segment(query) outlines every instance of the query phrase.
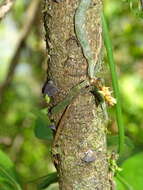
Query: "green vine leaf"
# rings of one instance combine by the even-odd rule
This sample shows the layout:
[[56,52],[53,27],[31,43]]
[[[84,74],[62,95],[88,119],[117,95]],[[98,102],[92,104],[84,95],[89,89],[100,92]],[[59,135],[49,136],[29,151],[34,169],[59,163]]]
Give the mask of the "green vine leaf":
[[57,172],[52,172],[54,173],[51,173],[44,177],[42,181],[38,184],[38,190],[41,190],[46,188],[52,184],[58,182],[58,177]]
[[50,129],[51,122],[47,115],[43,114],[45,113],[39,112],[35,121],[35,129],[34,127],[35,136],[40,139],[45,140],[52,140],[53,138],[53,133],[51,127]]

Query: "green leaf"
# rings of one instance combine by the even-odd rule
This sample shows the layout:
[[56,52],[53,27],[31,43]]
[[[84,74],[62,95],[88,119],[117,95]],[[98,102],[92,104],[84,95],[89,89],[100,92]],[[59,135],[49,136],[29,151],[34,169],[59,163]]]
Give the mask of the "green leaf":
[[[21,190],[21,188],[19,184],[18,183],[17,175],[15,170],[13,162],[9,159],[9,158],[4,152],[0,150],[0,177],[1,185],[4,185],[5,187],[7,186],[10,188],[7,190],[12,189],[10,190],[14,189],[17,190]],[[11,188],[9,187],[13,186],[13,188]]]
[[53,138],[53,133],[50,127],[48,127],[52,124],[51,123],[48,117],[49,116],[44,115],[46,114],[40,113],[37,115],[37,117],[35,121],[35,129],[34,129],[36,137],[40,139],[47,140],[52,140]]
[[10,169],[14,167],[14,165],[13,163],[8,156],[1,150],[0,151],[0,164],[4,166],[6,168],[10,170],[12,170]]
[[117,189],[115,190],[133,190],[132,186],[119,174],[117,174],[115,179],[117,184]]
[[[130,158],[123,163],[122,166],[123,170],[119,173],[126,182],[127,183],[132,187],[132,190],[141,190],[143,187],[143,163],[142,165],[143,161],[143,152],[140,153],[135,155]],[[118,185],[117,190],[125,190],[123,189],[127,190],[127,188],[124,188],[124,189],[120,187],[121,185],[116,184]]]
[[50,97],[46,94],[45,96],[45,100],[48,105],[50,102]]
[[0,187],[4,190],[14,190],[14,186],[12,182],[7,179],[3,177],[0,177]]
[[11,185],[13,188],[10,189],[13,190],[21,190],[20,184],[18,184],[18,180],[17,182],[13,177],[13,176],[10,175],[5,169],[5,167],[4,169],[1,165],[0,168],[0,175],[2,176],[1,179],[3,178],[3,182],[4,182],[2,185],[5,185],[5,182],[9,182],[7,184],[7,185]]
[[54,172],[49,174],[43,178],[43,182],[42,180],[38,185],[38,190],[41,190],[46,188],[50,185],[57,182],[58,181],[58,177],[57,172]]
[[[0,164],[1,168],[4,168],[13,178],[17,179],[16,173],[13,162],[12,162],[8,156],[1,150],[0,151]],[[0,171],[0,177],[2,175]]]

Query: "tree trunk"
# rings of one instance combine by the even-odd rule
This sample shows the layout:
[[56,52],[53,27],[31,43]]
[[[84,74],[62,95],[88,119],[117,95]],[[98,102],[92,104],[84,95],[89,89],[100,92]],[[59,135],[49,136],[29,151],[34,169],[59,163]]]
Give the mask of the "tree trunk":
[[[88,88],[84,88],[65,110],[53,115],[57,128],[55,139],[53,145],[53,159],[57,169],[59,177],[59,187],[63,190],[90,190],[94,189],[101,190],[107,190],[111,189],[111,183],[109,175],[109,170],[107,157],[106,136],[106,124],[103,111],[100,105],[96,105],[96,97],[92,94]],[[44,8],[43,12],[44,16],[44,22],[46,34],[46,41],[48,53],[48,80],[52,80],[59,90],[58,95],[55,95],[53,99],[52,106],[63,100],[71,88],[88,78],[87,73],[87,62],[84,56],[80,45],[75,34],[74,21],[74,17],[77,6],[78,7],[80,0],[44,0]],[[98,51],[101,32],[101,18],[100,16],[102,8],[102,0],[92,0],[91,7],[88,9],[86,17],[86,29],[92,50],[96,57],[96,52]],[[102,64],[99,60],[97,64]]]

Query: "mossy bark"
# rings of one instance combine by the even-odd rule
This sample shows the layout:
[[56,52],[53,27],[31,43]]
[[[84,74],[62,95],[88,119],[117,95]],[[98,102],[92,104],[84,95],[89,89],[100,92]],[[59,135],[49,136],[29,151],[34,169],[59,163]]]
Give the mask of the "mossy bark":
[[[58,171],[59,179],[59,187],[63,190],[90,190],[94,189],[103,190],[107,190],[111,189],[111,183],[109,177],[109,170],[107,158],[106,135],[106,124],[103,112],[100,105],[96,105],[95,97],[93,95],[88,89],[84,89],[65,110],[61,113],[53,116],[57,126],[57,131],[55,136],[55,140],[53,144],[53,159]],[[44,7],[43,12],[46,35],[46,41],[48,53],[48,79],[52,80],[59,89],[59,93],[54,97],[52,106],[63,100],[71,88],[87,78],[87,63],[75,34],[74,19],[75,11],[79,4],[79,0],[64,0],[58,3],[52,0],[44,0]],[[86,27],[88,36],[92,50],[96,54],[98,48],[100,31],[101,31],[101,19],[100,15],[102,7],[102,3],[101,0],[93,0],[90,8],[87,12]],[[87,155],[91,153],[93,155]]]

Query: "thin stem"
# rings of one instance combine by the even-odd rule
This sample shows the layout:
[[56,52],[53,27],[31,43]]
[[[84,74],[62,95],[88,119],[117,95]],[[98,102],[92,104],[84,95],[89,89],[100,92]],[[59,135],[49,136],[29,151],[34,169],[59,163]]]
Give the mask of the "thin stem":
[[109,64],[112,79],[112,83],[115,97],[117,101],[117,104],[115,105],[116,115],[117,122],[119,133],[119,147],[118,149],[119,155],[120,157],[123,152],[124,146],[124,128],[122,114],[121,106],[121,102],[119,88],[117,75],[116,71],[114,58],[113,55],[112,45],[111,40],[109,34],[108,28],[105,16],[104,17],[104,13],[102,13],[102,19],[103,29],[103,33],[104,43],[106,48]]

